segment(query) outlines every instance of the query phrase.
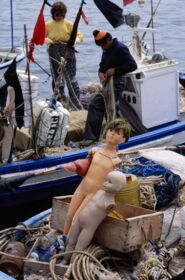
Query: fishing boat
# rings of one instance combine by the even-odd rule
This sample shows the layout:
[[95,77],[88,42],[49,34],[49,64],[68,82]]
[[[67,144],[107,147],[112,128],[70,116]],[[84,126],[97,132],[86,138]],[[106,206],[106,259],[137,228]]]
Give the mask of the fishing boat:
[[[135,111],[140,119],[147,129],[145,133],[131,136],[128,142],[119,144],[118,150],[121,151],[161,146],[185,144],[185,112],[180,113],[179,100],[179,83],[178,64],[175,60],[167,58],[163,53],[155,53],[152,55],[147,55],[147,50],[141,45],[137,47],[139,42],[142,43],[140,36],[140,32],[154,32],[149,28],[140,28],[132,23],[136,21],[135,16],[131,15],[130,20],[131,29],[133,33],[133,39],[132,43],[129,47],[136,59],[138,64],[138,69],[135,71],[126,75],[126,87],[123,93],[123,97]],[[19,213],[24,214],[24,206],[28,209],[32,210],[31,205],[38,203],[39,207],[43,208],[50,203],[54,195],[63,195],[73,193],[77,185],[80,181],[81,177],[61,169],[62,164],[85,158],[89,151],[90,147],[80,149],[76,148],[51,155],[46,155],[39,159],[33,159],[18,161],[6,162],[0,166],[1,185],[0,188],[0,205],[1,213],[11,208],[10,217],[20,209]],[[9,220],[2,215],[2,219]],[[40,175],[36,174],[40,170]],[[51,108],[47,109],[50,113]],[[129,16],[126,21],[129,22]],[[99,142],[97,145],[103,145]]]
[[13,2],[14,1],[10,0],[10,13],[11,31],[11,47],[0,47],[0,81],[1,81],[5,72],[9,67],[14,59],[16,58],[16,61],[18,65],[25,57],[25,53],[22,47],[18,47],[14,45],[14,31],[13,12]]
[[18,64],[25,58],[25,54],[23,50],[23,48],[19,47],[12,48],[4,47],[5,48],[0,48],[0,80],[1,80],[6,70],[8,69],[12,62],[15,57]]

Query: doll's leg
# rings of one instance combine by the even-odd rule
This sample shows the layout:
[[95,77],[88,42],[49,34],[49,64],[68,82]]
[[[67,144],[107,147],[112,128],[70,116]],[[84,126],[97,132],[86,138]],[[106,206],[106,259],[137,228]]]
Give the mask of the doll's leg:
[[[78,237],[78,240],[75,247],[75,250],[79,250],[81,251],[87,248],[87,247],[90,243],[94,235],[95,230],[94,229],[94,228],[89,227],[87,228],[82,229]],[[71,261],[70,262],[72,263],[76,255],[75,253],[74,253],[71,258]]]
[[74,216],[75,219],[77,216],[81,211],[87,204],[92,198],[93,197],[95,193],[91,193],[87,194],[84,198],[82,202],[78,208]]
[[73,195],[70,203],[66,218],[64,226],[63,234],[66,235],[67,235],[71,226],[72,221],[75,214],[77,210],[81,204],[84,198],[84,194],[81,192],[79,188],[77,188],[77,189]]
[[[80,233],[80,225],[78,219],[76,219],[72,224],[71,228],[70,229],[68,237],[68,241],[65,252],[72,251],[73,251],[76,245],[78,238],[78,237]],[[67,264],[69,261],[71,257],[71,254],[68,254],[64,256],[63,264]]]

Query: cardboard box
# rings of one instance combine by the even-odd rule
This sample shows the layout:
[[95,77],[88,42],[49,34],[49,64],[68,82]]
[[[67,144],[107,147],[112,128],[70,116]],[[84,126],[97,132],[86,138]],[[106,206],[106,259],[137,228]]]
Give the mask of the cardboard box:
[[[140,248],[142,244],[149,240],[160,240],[162,230],[163,218],[163,212],[157,212],[139,207],[123,203],[124,202],[116,202],[116,211],[121,214],[122,218],[118,218],[107,216],[98,228],[93,239],[101,245],[109,249],[117,250],[117,251],[126,253]],[[59,196],[53,198],[52,210],[51,219],[51,227],[62,232],[68,208],[72,196]]]

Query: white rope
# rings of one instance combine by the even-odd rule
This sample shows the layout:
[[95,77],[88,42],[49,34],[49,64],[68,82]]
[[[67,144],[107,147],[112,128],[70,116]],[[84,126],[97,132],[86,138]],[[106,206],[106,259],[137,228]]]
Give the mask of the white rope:
[[70,264],[64,276],[64,279],[71,279],[71,274],[74,280],[92,280],[101,279],[121,280],[121,279],[118,273],[114,273],[108,270],[103,266],[101,262],[101,258],[105,253],[103,249],[98,246],[94,246],[90,245],[85,251],[80,251],[76,250],[62,253],[56,255],[51,258],[49,266],[52,277],[52,279],[57,280],[58,278],[54,271],[54,267],[58,258],[62,257],[67,254],[73,254],[73,253],[77,254],[72,264]]

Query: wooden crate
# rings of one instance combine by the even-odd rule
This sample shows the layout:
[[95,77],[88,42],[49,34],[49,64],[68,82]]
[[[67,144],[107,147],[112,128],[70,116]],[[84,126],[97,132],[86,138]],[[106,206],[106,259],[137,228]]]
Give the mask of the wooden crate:
[[[101,245],[107,247],[105,248],[116,250],[122,252],[130,252],[140,248],[142,244],[149,240],[160,240],[162,230],[163,218],[163,212],[157,212],[139,207],[123,203],[124,202],[116,202],[116,210],[122,215],[123,219],[107,216],[98,228],[93,239]],[[71,196],[59,196],[53,198],[51,220],[51,227],[62,232]]]

